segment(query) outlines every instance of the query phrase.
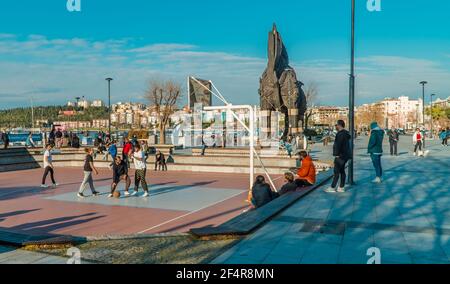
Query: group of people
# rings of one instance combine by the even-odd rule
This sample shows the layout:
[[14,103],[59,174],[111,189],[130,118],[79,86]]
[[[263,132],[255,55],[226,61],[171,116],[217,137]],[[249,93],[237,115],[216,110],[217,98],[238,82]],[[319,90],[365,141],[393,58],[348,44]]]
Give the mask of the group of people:
[[[258,176],[252,189],[251,194],[251,203],[253,208],[261,207],[279,196],[291,191],[295,191],[300,188],[310,186],[314,184],[316,175],[314,163],[306,151],[300,151],[301,166],[297,173],[297,179],[292,172],[285,173],[284,177],[286,182],[278,192],[273,191],[263,176]],[[346,167],[348,162],[352,157],[351,133],[345,129],[345,122],[342,120],[338,120],[335,126],[337,132],[333,146],[334,166],[334,172],[331,186],[324,191],[328,193],[346,193],[345,187],[347,178],[346,171]],[[371,182],[379,184],[383,182],[383,170],[381,160],[383,153],[383,141],[386,133],[389,139],[390,149],[391,156],[398,156],[398,145],[400,137],[400,133],[394,128],[386,131],[379,126],[377,122],[373,122],[370,126],[370,135],[367,147],[367,152],[370,156],[373,166],[375,174],[375,179]],[[418,127],[412,137],[414,149],[414,155],[419,156],[423,156],[422,150],[425,146],[425,133]],[[450,135],[450,131],[448,128],[440,131],[440,137],[443,145],[447,146]]]
[[278,192],[273,191],[270,185],[265,180],[264,176],[258,176],[252,188],[250,201],[252,209],[261,207],[275,199],[289,192],[292,192],[302,188],[314,185],[316,181],[316,169],[311,157],[306,151],[299,151],[299,158],[301,162],[301,166],[296,173],[297,177],[291,172],[286,172],[284,175],[285,183]]
[[[114,140],[108,143],[105,156],[110,155],[113,162],[109,165],[112,172],[112,182],[109,197],[114,197],[118,185],[121,181],[125,181],[125,196],[133,196],[137,194],[140,185],[144,191],[143,197],[149,197],[149,191],[146,179],[148,151],[148,147],[145,141],[140,143],[137,139],[133,139],[125,138],[122,151],[122,155],[118,155],[118,151],[116,143]],[[96,153],[94,148],[85,148],[85,156],[83,168],[83,172],[84,176],[77,194],[81,198],[85,198],[84,191],[89,184],[93,197],[99,195],[95,188],[93,176],[99,174],[94,162]],[[56,146],[50,143],[46,143],[43,160],[44,164],[44,174],[43,172],[41,187],[46,188],[50,187],[46,183],[47,176],[50,175],[53,189],[58,185],[55,179],[55,173],[53,164],[52,149]],[[157,151],[155,157],[155,171],[160,170],[167,171],[166,159],[164,155],[161,151]],[[134,191],[130,193],[131,180],[129,173],[131,161],[134,165],[135,170],[134,177]]]
[[[113,155],[113,162],[110,166],[113,173],[113,180],[109,197],[114,197],[117,186],[121,180],[125,181],[125,190],[124,194],[127,196],[133,196],[137,194],[140,186],[144,189],[144,193],[143,197],[149,197],[149,191],[146,179],[146,157],[144,152],[142,149],[140,144],[135,144],[132,149],[128,150],[127,156],[123,156],[124,159],[117,155]],[[91,190],[93,196],[97,196],[99,194],[95,189],[93,178],[93,173],[98,174],[98,171],[94,164],[94,156],[93,158],[94,150],[91,148],[85,148],[86,154],[83,171],[84,171],[84,177],[78,192],[78,197],[83,198],[85,197],[84,192],[88,184]],[[131,180],[128,173],[129,169],[129,164],[125,161],[133,161],[135,169],[134,182],[134,191],[130,194],[129,189],[131,184]]]

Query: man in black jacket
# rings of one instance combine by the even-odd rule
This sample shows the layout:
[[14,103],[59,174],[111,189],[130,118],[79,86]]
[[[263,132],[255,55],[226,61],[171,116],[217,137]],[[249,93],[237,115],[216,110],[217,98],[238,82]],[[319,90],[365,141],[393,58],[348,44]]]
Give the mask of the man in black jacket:
[[[351,156],[350,141],[351,137],[349,132],[345,128],[345,123],[343,120],[339,120],[335,126],[337,131],[333,147],[333,156],[335,157],[334,164],[334,174],[333,181],[331,187],[324,191],[334,193],[336,192],[341,193],[345,192],[346,173],[345,169],[347,161],[352,158]],[[338,189],[336,189],[339,180],[340,178],[340,184]]]
[[390,147],[390,155],[393,156],[393,155],[398,156],[398,148],[399,134],[397,130],[396,130],[393,126],[389,132],[388,132]]

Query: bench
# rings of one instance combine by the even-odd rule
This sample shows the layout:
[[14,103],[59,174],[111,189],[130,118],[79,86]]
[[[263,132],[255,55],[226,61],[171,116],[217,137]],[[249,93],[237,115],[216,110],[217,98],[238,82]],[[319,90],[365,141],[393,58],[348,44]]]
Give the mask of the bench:
[[195,237],[200,238],[222,237],[243,236],[251,233],[302,198],[310,193],[331,179],[333,175],[332,171],[318,173],[316,184],[310,187],[303,188],[296,191],[287,193],[258,209],[248,211],[216,227],[209,227],[195,228],[190,230],[189,233]]
[[0,228],[0,244],[16,246],[17,247],[22,247],[32,245],[61,245],[70,244],[72,245],[81,243],[86,242],[86,238],[80,237],[53,234],[37,235],[31,235],[2,230]]

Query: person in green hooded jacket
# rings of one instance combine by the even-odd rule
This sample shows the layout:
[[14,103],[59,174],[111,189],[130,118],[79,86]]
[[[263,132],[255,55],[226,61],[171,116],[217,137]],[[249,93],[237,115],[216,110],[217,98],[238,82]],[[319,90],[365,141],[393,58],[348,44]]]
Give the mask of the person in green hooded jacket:
[[370,137],[368,145],[368,153],[370,154],[373,165],[376,173],[376,178],[372,181],[375,183],[382,183],[382,175],[383,173],[381,161],[381,157],[383,154],[383,140],[385,135],[384,130],[379,127],[377,122],[372,122],[370,126],[371,131],[370,133]]

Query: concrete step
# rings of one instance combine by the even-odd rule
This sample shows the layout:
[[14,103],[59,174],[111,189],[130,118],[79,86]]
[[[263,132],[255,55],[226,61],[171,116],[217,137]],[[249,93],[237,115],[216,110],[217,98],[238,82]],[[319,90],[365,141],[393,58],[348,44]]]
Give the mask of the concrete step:
[[[245,167],[238,165],[224,165],[216,166],[197,164],[168,164],[168,170],[171,171],[203,172],[230,173],[250,173],[249,167]],[[73,167],[82,168],[84,161],[55,161],[54,163],[55,167]],[[270,174],[278,175],[283,174],[288,170],[287,168],[271,167],[266,167],[266,168]],[[96,162],[95,166],[99,168],[106,168],[110,166],[110,162],[106,162]],[[255,173],[260,174],[264,173],[263,168],[255,166]],[[148,170],[154,170],[154,165],[148,163]],[[130,168],[134,168],[133,164]]]

